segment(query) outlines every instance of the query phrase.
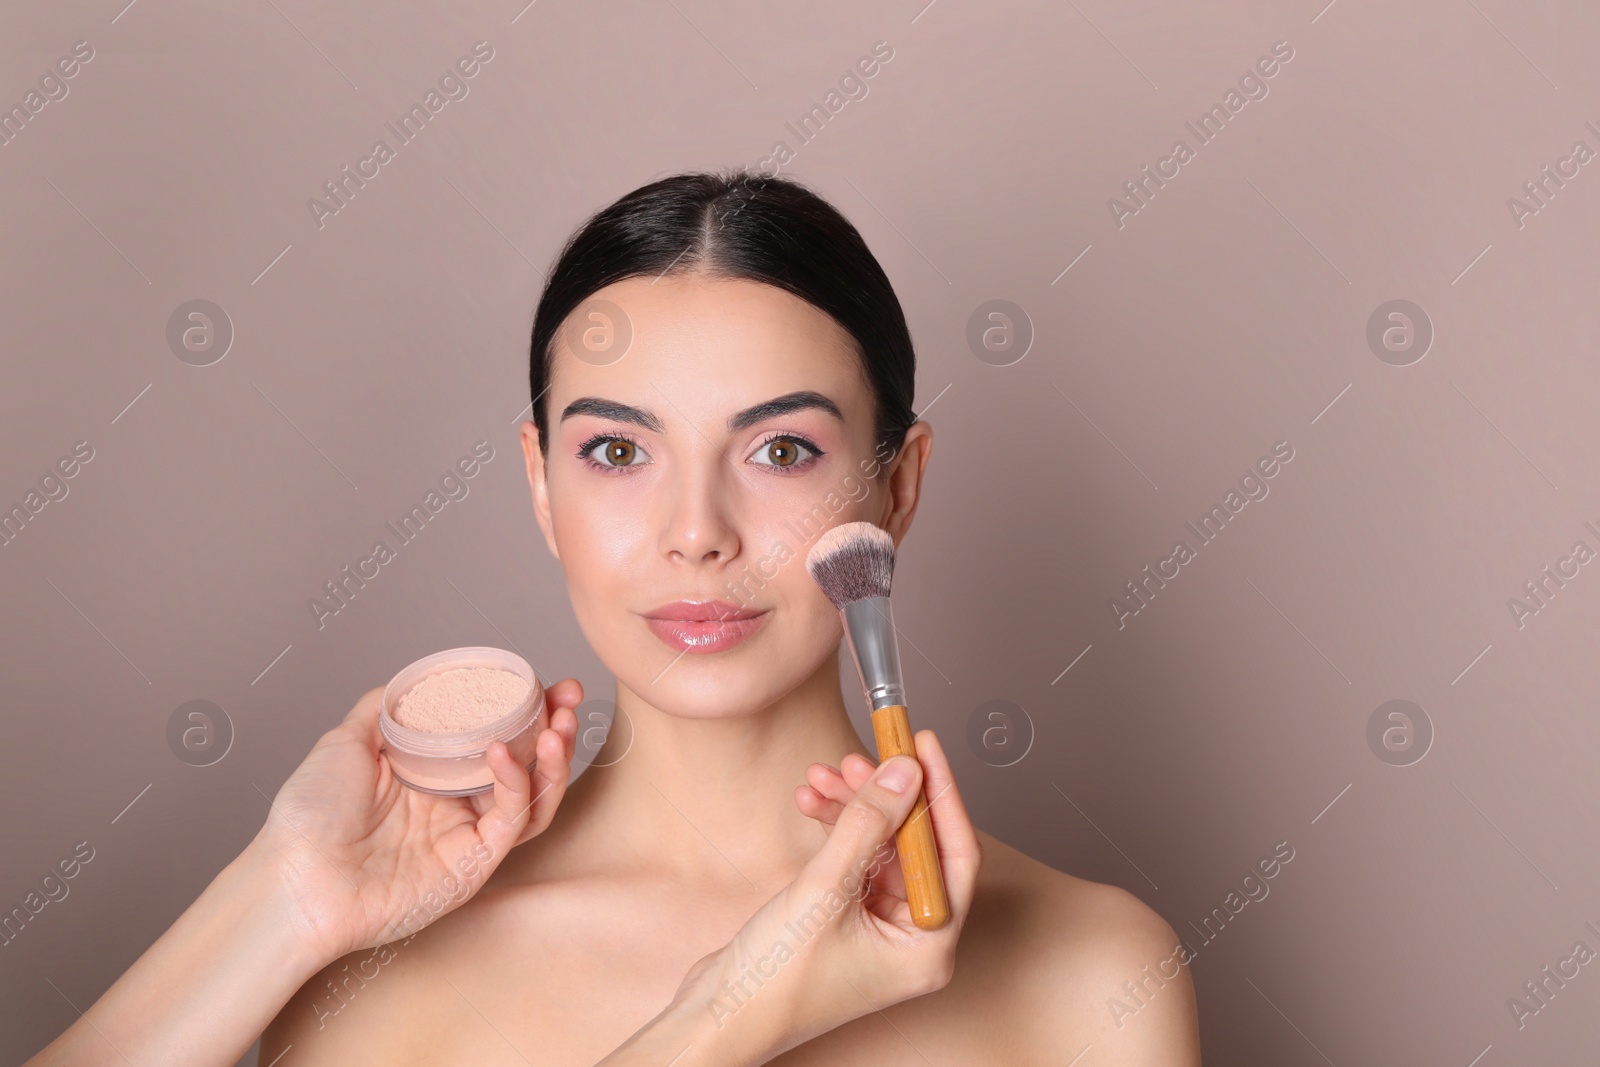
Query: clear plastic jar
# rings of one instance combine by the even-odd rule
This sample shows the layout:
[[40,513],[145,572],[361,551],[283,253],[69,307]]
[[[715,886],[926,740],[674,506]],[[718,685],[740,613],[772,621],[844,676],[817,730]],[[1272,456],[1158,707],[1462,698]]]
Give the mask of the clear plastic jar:
[[[535,744],[546,721],[544,691],[530,664],[518,654],[492,647],[476,646],[445,650],[419,659],[398,672],[384,690],[378,728],[385,742],[383,750],[397,779],[412,789],[439,796],[465,796],[492,791],[495,778],[485,756],[491,740],[505,741],[514,757],[531,771],[535,765]],[[472,729],[447,734],[410,729],[396,721],[393,714],[401,698],[426,677],[447,670],[474,667],[489,668],[512,672],[530,684],[530,695],[516,708],[501,718]]]

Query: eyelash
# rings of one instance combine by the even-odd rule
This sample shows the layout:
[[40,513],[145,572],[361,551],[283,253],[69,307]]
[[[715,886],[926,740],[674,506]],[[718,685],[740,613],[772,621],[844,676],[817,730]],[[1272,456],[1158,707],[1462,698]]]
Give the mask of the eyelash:
[[[636,466],[646,466],[649,462],[624,465],[615,465],[599,462],[590,455],[598,446],[615,441],[626,441],[642,452],[642,445],[634,438],[625,433],[603,432],[591,436],[578,447],[577,457],[592,469],[605,474],[621,474]],[[757,445],[755,452],[759,452],[779,440],[792,441],[810,453],[808,457],[786,467],[770,463],[756,464],[769,468],[782,475],[788,475],[809,468],[826,453],[808,438],[795,433],[778,431],[770,434]]]

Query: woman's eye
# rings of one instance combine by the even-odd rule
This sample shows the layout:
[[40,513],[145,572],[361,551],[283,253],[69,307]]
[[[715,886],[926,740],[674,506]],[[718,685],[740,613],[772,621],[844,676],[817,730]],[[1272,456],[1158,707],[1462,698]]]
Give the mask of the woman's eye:
[[625,438],[607,438],[598,442],[584,452],[584,456],[602,467],[624,467],[640,465],[649,461],[648,454],[634,442]]
[[784,468],[797,466],[820,454],[818,450],[794,437],[780,436],[763,443],[751,459],[758,464]]

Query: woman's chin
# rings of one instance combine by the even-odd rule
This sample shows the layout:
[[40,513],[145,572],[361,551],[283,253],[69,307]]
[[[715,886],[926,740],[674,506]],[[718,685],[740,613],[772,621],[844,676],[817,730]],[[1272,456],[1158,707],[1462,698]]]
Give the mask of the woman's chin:
[[787,670],[775,673],[774,666],[801,666],[795,659],[785,664],[770,653],[749,647],[712,655],[685,655],[667,658],[651,674],[629,681],[625,674],[617,677],[649,706],[674,717],[698,719],[733,718],[757,714],[800,686],[811,671],[805,671],[790,677]]

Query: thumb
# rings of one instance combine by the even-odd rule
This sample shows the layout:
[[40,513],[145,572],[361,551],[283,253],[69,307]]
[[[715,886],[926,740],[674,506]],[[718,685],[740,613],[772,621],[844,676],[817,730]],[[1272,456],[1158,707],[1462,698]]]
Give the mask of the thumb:
[[906,756],[895,756],[883,762],[841,812],[824,846],[807,866],[804,876],[814,890],[841,889],[850,897],[870,875],[869,869],[884,843],[890,839],[905,820],[920,793],[922,771],[919,762]]

